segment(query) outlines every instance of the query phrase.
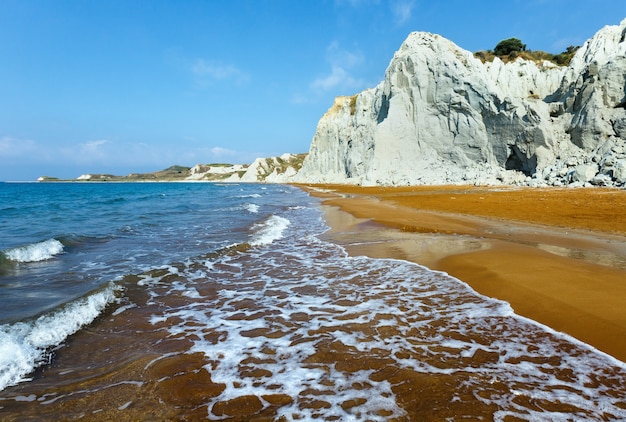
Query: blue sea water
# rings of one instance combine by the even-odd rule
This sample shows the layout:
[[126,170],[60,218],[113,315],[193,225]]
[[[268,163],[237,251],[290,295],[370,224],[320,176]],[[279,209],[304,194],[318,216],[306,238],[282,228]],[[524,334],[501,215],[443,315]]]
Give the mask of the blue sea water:
[[294,186],[190,183],[0,183],[0,420],[77,418],[135,420],[257,419],[308,420],[407,420],[438,419],[626,420],[626,365],[570,337],[515,315],[508,304],[479,295],[459,280],[406,261],[351,257],[340,247],[319,238],[328,229],[318,200]]
[[252,224],[271,215],[285,205],[276,191],[285,191],[284,187],[269,186],[261,188],[248,185],[231,186],[189,183],[2,183],[0,190],[0,323],[31,317],[56,307],[120,277],[181,260],[246,241]]

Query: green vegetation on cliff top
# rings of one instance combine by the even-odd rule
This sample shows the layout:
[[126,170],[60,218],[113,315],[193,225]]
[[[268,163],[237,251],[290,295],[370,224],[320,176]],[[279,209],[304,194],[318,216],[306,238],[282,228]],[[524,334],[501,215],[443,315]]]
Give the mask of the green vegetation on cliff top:
[[556,54],[549,53],[538,50],[537,51],[527,50],[526,45],[520,40],[516,38],[509,38],[499,42],[493,50],[481,51],[475,52],[474,56],[478,58],[483,62],[489,62],[493,61],[495,57],[499,57],[505,63],[521,58],[538,63],[542,63],[544,61],[548,61],[559,66],[567,66],[580,46],[570,46],[563,52]]

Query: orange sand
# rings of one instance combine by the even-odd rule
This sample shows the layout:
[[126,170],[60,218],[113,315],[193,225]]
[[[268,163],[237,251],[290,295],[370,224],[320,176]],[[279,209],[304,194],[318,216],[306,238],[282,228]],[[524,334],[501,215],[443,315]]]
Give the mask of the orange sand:
[[619,359],[626,361],[626,191],[613,189],[558,189],[500,188],[457,186],[382,188],[316,185],[306,188],[314,195],[325,198],[327,220],[332,229],[327,236],[332,241],[343,244],[351,254],[408,259],[436,270],[444,271],[466,282],[482,294],[508,301],[517,313],[569,334]]

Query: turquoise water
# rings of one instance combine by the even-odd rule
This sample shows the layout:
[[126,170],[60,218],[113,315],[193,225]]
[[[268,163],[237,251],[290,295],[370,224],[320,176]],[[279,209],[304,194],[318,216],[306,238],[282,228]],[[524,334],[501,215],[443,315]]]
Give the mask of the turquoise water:
[[84,419],[93,420],[456,420],[466,418],[470,420],[626,420],[626,371],[625,364],[579,341],[516,315],[507,303],[480,296],[461,281],[410,262],[348,256],[342,248],[319,238],[327,229],[319,201],[293,186],[184,183],[0,184],[0,420]]

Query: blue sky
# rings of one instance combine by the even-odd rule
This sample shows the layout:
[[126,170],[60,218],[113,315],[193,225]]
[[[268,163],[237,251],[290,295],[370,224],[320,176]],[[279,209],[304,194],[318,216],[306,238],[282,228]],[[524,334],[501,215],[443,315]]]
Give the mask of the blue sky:
[[412,30],[439,33],[469,51],[491,49],[503,38],[518,37],[531,49],[558,53],[570,45],[580,45],[603,26],[618,24],[626,15],[626,1],[532,0],[493,1],[355,0],[181,0],[177,1],[141,0],[0,0],[0,180],[33,180],[42,175],[73,178],[85,173],[124,174],[159,170],[174,164],[191,166],[198,163],[250,163],[254,158],[308,151],[318,121],[337,95],[352,95],[381,81],[391,57]]

